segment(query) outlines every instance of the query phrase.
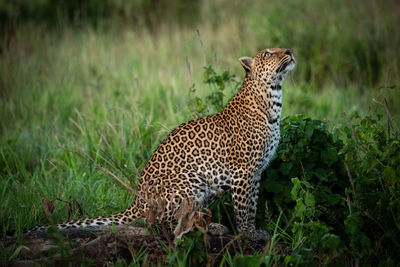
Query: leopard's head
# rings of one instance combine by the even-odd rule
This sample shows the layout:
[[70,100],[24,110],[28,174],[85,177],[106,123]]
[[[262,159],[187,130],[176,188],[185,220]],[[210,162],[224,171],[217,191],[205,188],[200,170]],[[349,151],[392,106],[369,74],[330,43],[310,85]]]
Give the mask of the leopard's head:
[[260,80],[264,82],[281,82],[294,67],[295,65],[295,60],[290,49],[271,48],[260,51],[256,56],[252,57],[243,57],[239,59],[242,65],[246,72],[246,74],[253,78]]

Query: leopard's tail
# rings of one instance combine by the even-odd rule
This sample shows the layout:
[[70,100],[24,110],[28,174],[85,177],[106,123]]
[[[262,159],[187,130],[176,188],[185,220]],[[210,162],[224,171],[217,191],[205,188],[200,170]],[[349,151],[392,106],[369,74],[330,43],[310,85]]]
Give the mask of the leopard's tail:
[[[59,230],[63,231],[71,229],[82,229],[86,228],[89,230],[102,230],[116,226],[131,224],[143,217],[143,215],[138,208],[137,200],[134,204],[124,211],[120,213],[115,214],[106,216],[102,216],[87,218],[78,219],[56,224],[55,227]],[[23,232],[24,235],[36,234],[45,233],[52,226],[46,225],[48,226],[37,226]]]

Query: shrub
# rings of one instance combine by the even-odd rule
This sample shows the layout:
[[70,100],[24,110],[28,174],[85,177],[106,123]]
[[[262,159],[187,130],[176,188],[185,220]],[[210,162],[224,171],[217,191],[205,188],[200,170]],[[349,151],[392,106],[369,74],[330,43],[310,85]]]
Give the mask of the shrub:
[[281,242],[285,243],[293,249],[292,254],[286,257],[286,263],[297,263],[301,262],[310,264],[314,259],[314,253],[318,254],[320,258],[328,257],[339,248],[341,241],[340,233],[344,232],[344,226],[339,223],[341,212],[347,206],[342,196],[348,183],[339,151],[343,148],[343,142],[327,129],[326,124],[318,120],[312,120],[300,115],[283,118],[281,122],[281,140],[274,159],[264,174],[261,181],[257,217],[257,223],[271,232],[275,227],[274,223],[282,212],[282,220],[280,231]]
[[[264,174],[260,190],[257,222],[271,231],[279,214],[283,212],[283,225],[281,229],[281,240],[293,248],[292,254],[286,257],[287,262],[301,262],[310,264],[320,262],[327,263],[348,260],[359,260],[363,263],[372,263],[390,265],[400,260],[396,251],[399,251],[400,225],[400,182],[399,178],[400,170],[400,136],[398,130],[388,137],[388,131],[382,124],[382,118],[362,117],[354,116],[352,126],[342,128],[335,134],[329,131],[324,123],[299,116],[283,118],[281,127],[282,137],[275,159]],[[309,251],[313,251],[314,257],[309,257]],[[337,136],[340,134],[344,137],[343,141]]]
[[375,263],[385,265],[391,265],[395,262],[400,262],[399,252],[400,247],[400,134],[398,130],[391,133],[391,126],[383,126],[381,116],[369,116],[362,118],[357,115],[353,117],[354,125],[344,128],[346,144],[342,152],[349,169],[349,175],[352,180],[352,186],[347,188],[346,202],[348,206],[344,222],[347,238],[348,248],[352,253],[356,252],[367,263]]

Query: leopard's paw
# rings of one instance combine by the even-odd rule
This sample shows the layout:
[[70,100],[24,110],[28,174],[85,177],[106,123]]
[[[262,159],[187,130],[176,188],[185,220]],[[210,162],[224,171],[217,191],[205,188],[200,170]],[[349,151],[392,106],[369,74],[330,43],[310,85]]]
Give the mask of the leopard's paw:
[[216,236],[220,236],[224,235],[228,232],[228,228],[225,226],[221,224],[215,223],[211,223],[208,225],[208,229],[207,233],[210,235]]
[[253,229],[255,230],[251,230],[241,231],[240,234],[245,238],[247,238],[253,241],[264,241],[268,240],[269,236],[269,234],[265,231],[261,229],[256,229],[258,230]]

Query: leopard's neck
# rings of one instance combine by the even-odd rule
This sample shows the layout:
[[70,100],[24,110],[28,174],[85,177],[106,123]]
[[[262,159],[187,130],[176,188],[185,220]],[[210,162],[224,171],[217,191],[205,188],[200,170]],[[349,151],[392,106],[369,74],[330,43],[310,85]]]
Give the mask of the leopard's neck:
[[230,101],[222,112],[226,116],[232,116],[237,117],[238,120],[243,119],[245,120],[250,117],[260,118],[267,121],[270,124],[279,123],[281,113],[282,101],[282,81],[281,79],[266,81],[255,79],[250,76],[246,76],[240,90]]

